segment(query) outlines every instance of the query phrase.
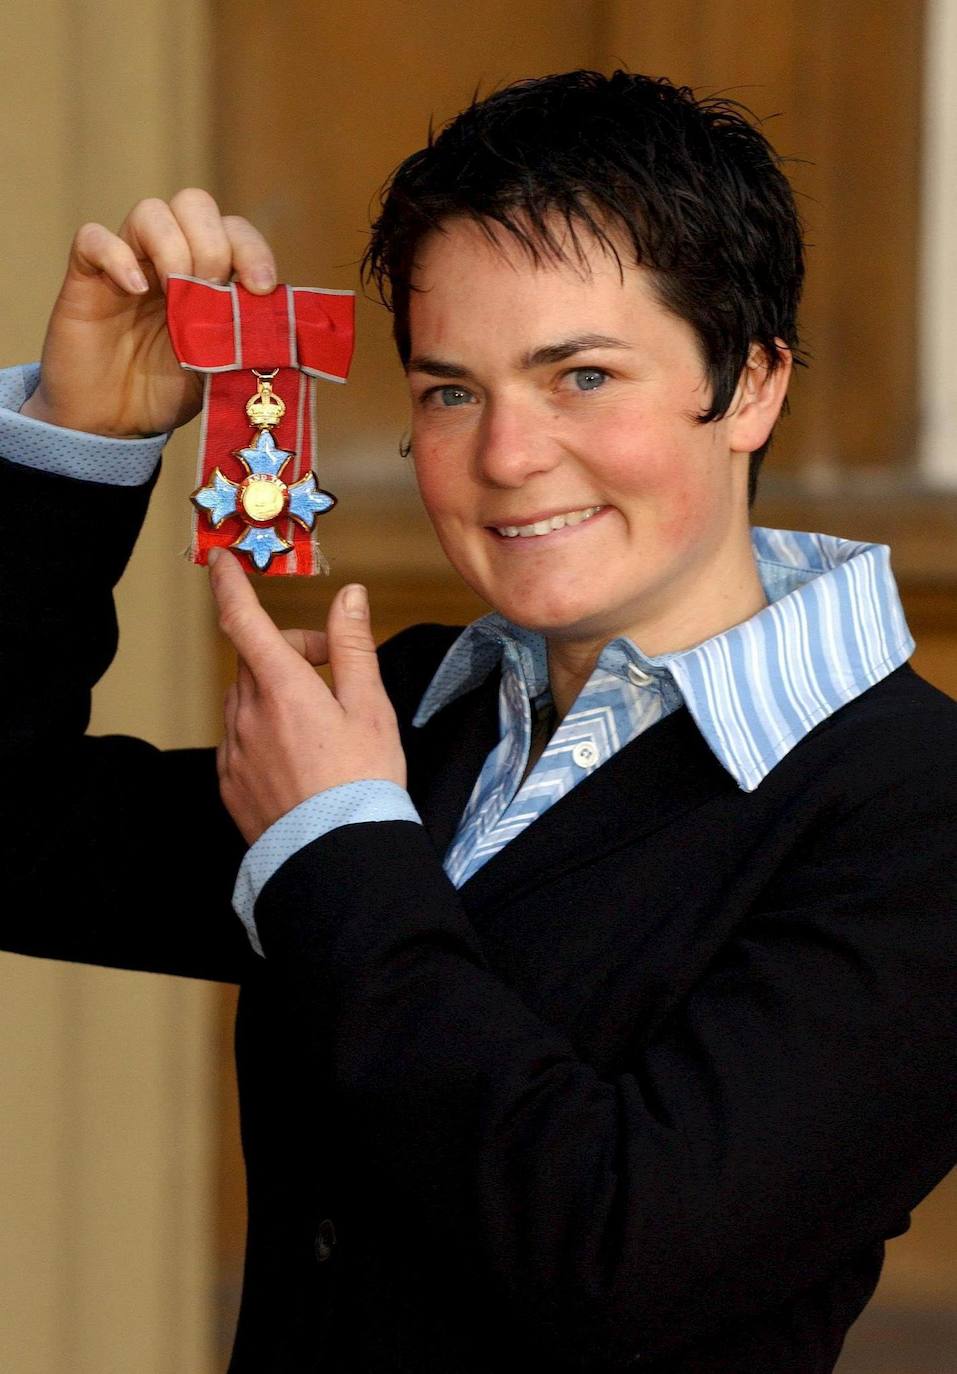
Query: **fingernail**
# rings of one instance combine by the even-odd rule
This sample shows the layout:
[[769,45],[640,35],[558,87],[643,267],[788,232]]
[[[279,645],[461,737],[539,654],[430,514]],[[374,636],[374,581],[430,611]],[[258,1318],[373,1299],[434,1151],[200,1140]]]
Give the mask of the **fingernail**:
[[264,291],[270,291],[276,286],[276,280],[275,275],[270,269],[257,269],[252,274],[252,282],[258,288]]
[[364,586],[357,584],[352,584],[345,589],[343,602],[345,614],[351,618],[364,619],[368,617],[369,609],[367,592]]
[[148,282],[144,274],[138,269],[131,269],[128,274],[128,280],[131,290],[137,293],[145,293],[149,288]]
[[221,548],[215,547],[208,553],[207,562],[209,567],[213,567],[221,556],[222,552]]

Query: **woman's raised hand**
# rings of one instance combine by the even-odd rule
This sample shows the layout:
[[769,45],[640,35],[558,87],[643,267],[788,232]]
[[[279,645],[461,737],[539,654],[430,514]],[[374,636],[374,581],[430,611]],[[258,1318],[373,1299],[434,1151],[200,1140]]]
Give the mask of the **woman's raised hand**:
[[43,348],[40,385],[21,413],[64,427],[112,437],[136,437],[164,432],[188,422],[200,409],[202,382],[197,375],[181,368],[172,351],[165,323],[165,287],[169,273],[186,274],[222,284],[234,278],[253,293],[267,293],[277,284],[274,254],[261,234],[244,218],[222,214],[212,195],[200,189],[184,189],[168,202],[150,198],[137,202],[116,234],[97,222],[80,227],[71,248],[65,279],[52,311]]

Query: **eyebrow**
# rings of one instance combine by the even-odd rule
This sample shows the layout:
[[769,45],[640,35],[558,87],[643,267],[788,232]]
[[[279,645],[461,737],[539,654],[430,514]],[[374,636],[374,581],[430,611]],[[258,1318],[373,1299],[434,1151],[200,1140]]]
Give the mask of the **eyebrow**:
[[[528,370],[545,365],[554,365],[586,351],[598,349],[628,349],[633,346],[626,341],[610,336],[592,333],[573,337],[537,348],[523,355],[520,360],[521,370]],[[410,359],[406,369],[407,373],[417,372],[447,380],[471,379],[473,373],[463,365],[423,354]]]

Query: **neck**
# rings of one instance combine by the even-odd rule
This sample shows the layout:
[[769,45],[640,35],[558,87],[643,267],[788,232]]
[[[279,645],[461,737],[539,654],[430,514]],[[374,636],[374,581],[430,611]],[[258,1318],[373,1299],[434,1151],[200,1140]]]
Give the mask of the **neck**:
[[735,576],[719,581],[721,590],[707,602],[697,598],[661,613],[651,613],[627,626],[592,637],[577,639],[549,638],[548,643],[548,661],[551,692],[559,721],[568,713],[594,669],[601,651],[610,640],[619,636],[626,636],[649,658],[684,651],[750,618],[768,604],[749,545],[748,555]]

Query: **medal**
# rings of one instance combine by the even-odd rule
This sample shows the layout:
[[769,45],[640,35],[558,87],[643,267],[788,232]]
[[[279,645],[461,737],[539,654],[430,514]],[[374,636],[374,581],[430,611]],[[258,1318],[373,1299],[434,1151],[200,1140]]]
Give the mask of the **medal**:
[[353,293],[280,286],[267,296],[254,296],[236,283],[223,287],[189,278],[170,276],[167,291],[167,315],[172,346],[182,366],[205,374],[204,400],[190,557],[204,565],[212,548],[226,546],[237,552],[249,568],[271,575],[308,575],[329,570],[315,535],[316,519],[335,505],[335,498],[320,487],[312,466],[315,449],[315,378],[344,382],[351,358],[353,338]]
[[[332,508],[337,498],[319,488],[314,471],[289,486],[282,479],[282,472],[296,455],[293,451],[278,448],[271,431],[283,419],[285,404],[272,389],[272,374],[253,371],[258,380],[258,390],[246,403],[246,414],[260,432],[248,446],[234,451],[234,456],[244,464],[247,475],[240,483],[233,482],[216,466],[208,483],[194,492],[191,499],[197,509],[206,513],[213,528],[217,528],[236,515],[245,523],[246,529],[229,547],[247,554],[258,571],[266,571],[276,555],[288,554],[294,545],[277,532],[276,524],[286,516],[310,533],[318,516]],[[313,541],[323,571],[329,570],[317,542]]]

